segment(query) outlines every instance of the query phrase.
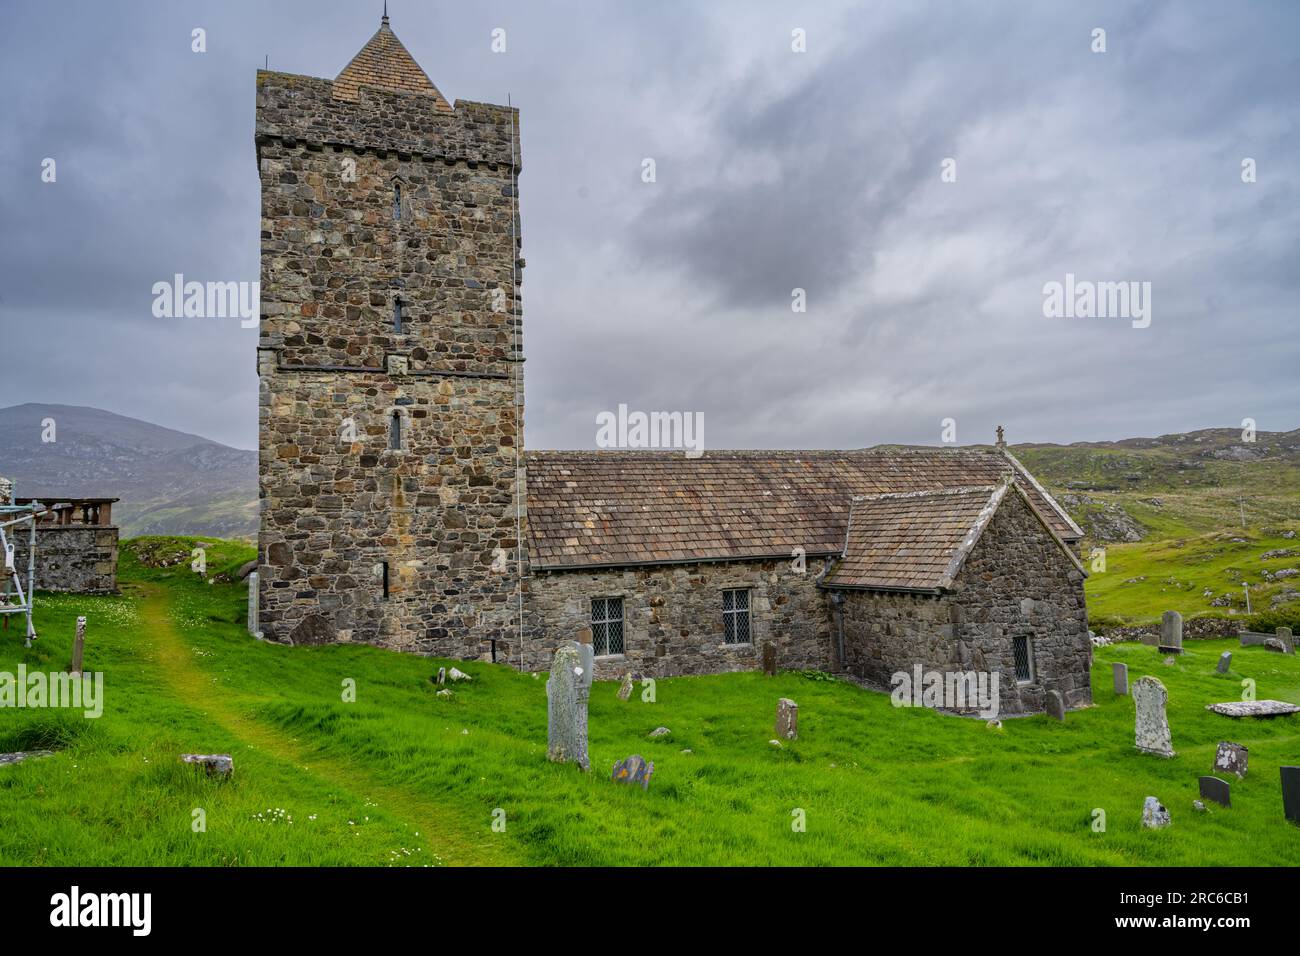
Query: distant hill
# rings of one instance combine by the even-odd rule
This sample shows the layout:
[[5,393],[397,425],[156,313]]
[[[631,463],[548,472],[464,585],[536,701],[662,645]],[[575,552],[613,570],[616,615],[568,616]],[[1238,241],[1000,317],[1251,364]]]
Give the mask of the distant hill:
[[1241,429],[1206,429],[1182,434],[1066,445],[1032,444],[1012,446],[1012,452],[1045,484],[1094,541],[1123,542],[1241,529],[1243,512],[1246,526],[1284,525],[1300,519],[1300,429],[1284,432],[1257,432],[1254,443],[1243,442]]
[[[122,500],[114,507],[114,518],[125,537],[147,534],[189,534],[236,538],[253,538],[257,528],[257,452],[232,448],[201,437],[90,407],[31,403],[0,409],[0,475],[14,480],[16,494],[23,497],[48,495],[117,497]],[[56,442],[42,443],[41,421],[52,417],[56,424]]]

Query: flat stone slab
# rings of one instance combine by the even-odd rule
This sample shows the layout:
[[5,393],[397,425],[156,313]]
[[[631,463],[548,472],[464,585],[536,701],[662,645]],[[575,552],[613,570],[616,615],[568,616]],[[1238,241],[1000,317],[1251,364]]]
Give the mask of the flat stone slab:
[[45,750],[36,750],[38,751],[3,753],[0,753],[0,766],[4,766],[19,763],[29,759],[35,759],[48,756],[53,755],[53,751]]
[[1300,706],[1276,700],[1260,700],[1258,701],[1239,701],[1219,703],[1207,705],[1205,709],[1233,718],[1256,717],[1274,717],[1300,713]]
[[227,778],[233,774],[233,758],[227,754],[182,754],[180,758],[184,763],[202,766],[208,775]]

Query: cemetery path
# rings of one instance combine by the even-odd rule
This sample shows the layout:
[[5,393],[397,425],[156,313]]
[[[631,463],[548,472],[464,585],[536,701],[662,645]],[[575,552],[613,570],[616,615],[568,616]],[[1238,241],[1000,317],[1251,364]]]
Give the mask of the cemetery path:
[[166,589],[155,585],[144,585],[138,609],[149,633],[157,638],[157,661],[167,684],[181,700],[230,733],[250,749],[285,762],[336,787],[372,802],[419,833],[426,848],[448,866],[509,865],[520,862],[499,837],[492,834],[486,822],[475,828],[463,816],[437,804],[417,791],[377,780],[355,765],[319,754],[278,728],[259,721],[251,710],[249,698],[239,699],[196,665],[193,654],[173,621]]

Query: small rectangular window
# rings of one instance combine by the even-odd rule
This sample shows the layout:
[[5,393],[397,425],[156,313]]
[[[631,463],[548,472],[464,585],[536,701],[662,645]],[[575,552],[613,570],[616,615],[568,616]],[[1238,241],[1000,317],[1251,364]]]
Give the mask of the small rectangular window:
[[382,593],[385,600],[389,598],[389,563],[385,560],[382,564]]
[[623,628],[623,599],[619,597],[595,598],[591,600],[591,614],[593,641],[593,649],[596,656],[605,656],[622,655],[624,651]]
[[389,445],[389,450],[402,450],[402,415],[398,412],[393,412],[390,418]]
[[395,332],[400,333],[403,331],[403,304],[401,298],[395,298],[393,306],[393,326]]
[[750,592],[748,589],[723,590],[724,643],[729,644],[751,644]]
[[1014,659],[1017,683],[1026,683],[1033,681],[1033,659],[1031,643],[1027,635],[1018,635],[1013,638]]
[[401,220],[401,189],[400,184],[394,182],[393,203],[393,216],[394,220]]

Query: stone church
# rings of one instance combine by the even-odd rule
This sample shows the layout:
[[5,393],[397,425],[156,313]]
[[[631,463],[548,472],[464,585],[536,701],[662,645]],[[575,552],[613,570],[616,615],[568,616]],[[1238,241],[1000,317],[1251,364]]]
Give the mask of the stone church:
[[547,668],[556,642],[590,630],[600,676],[697,674],[757,668],[766,650],[781,667],[846,672],[883,686],[900,669],[999,671],[1003,713],[1041,711],[1046,691],[1059,690],[1069,707],[1090,703],[1088,634],[1078,527],[1000,442],[994,450],[828,451],[723,451],[692,458],[669,451],[523,451],[519,113],[509,107],[444,98],[396,37],[385,15],[378,31],[333,80],[259,70],[255,137],[262,193],[261,231],[259,628],[267,639],[296,644],[360,642],[440,657],[493,660],[530,670]]

